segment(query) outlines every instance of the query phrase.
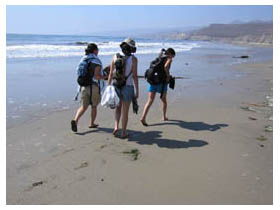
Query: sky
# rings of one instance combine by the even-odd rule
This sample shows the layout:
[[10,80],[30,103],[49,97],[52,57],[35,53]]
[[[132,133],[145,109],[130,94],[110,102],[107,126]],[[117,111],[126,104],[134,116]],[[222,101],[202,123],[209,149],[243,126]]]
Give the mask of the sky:
[[245,22],[257,20],[261,20],[268,21],[273,19],[273,6],[207,6],[190,6],[186,5],[182,6],[92,6],[57,6],[14,6],[8,5],[6,8],[6,33],[36,34],[93,34],[100,35],[103,33],[117,33],[121,31],[148,32],[158,30],[171,30],[180,28],[197,27],[206,26],[212,23],[230,23],[236,21],[243,21]]

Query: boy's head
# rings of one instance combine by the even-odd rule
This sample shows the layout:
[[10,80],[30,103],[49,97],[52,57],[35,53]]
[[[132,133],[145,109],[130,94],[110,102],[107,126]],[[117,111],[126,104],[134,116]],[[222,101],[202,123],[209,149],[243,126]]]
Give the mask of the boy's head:
[[174,49],[172,48],[168,48],[165,52],[165,54],[169,57],[174,58],[176,54]]
[[86,49],[85,50],[85,54],[88,55],[91,53],[95,54],[96,56],[98,53],[98,48],[96,44],[94,43],[89,43]]

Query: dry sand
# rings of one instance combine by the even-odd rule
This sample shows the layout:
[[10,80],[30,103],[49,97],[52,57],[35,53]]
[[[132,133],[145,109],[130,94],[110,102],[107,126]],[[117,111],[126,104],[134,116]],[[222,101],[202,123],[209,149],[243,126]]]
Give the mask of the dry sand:
[[[158,97],[152,107],[146,121],[152,126],[144,127],[139,122],[145,101],[147,97],[145,90],[141,91],[140,104],[140,114],[136,115],[130,110],[128,129],[132,137],[125,140],[114,138],[111,134],[114,123],[112,110],[99,107],[98,119],[100,129],[88,129],[89,110],[81,120],[78,128],[80,133],[75,134],[70,131],[70,122],[76,110],[56,112],[43,119],[21,125],[7,130],[7,204],[273,204],[273,149],[272,132],[265,132],[265,126],[273,124],[269,118],[272,113],[272,107],[262,105],[266,100],[266,96],[272,96],[272,62],[253,64],[243,64],[234,67],[233,71],[246,72],[246,76],[230,80],[218,81],[197,84],[188,88],[177,87],[177,96],[173,97],[170,90],[168,98],[169,103],[168,112],[169,121],[165,122],[161,121],[161,106]],[[136,161],[131,154],[122,153],[136,148],[140,153]],[[254,111],[242,110],[240,107],[252,107]]]

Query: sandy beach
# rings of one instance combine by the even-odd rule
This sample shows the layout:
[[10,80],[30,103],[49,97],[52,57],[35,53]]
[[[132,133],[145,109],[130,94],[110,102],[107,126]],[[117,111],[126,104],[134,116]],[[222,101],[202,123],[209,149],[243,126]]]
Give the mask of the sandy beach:
[[[243,76],[229,79],[219,79],[188,83],[188,80],[178,80],[175,87],[176,95],[172,90],[168,90],[168,113],[169,121],[161,121],[161,104],[158,95],[147,117],[148,127],[141,126],[140,119],[147,96],[146,88],[141,88],[139,101],[140,109],[137,116],[130,111],[128,128],[131,138],[123,140],[112,136],[114,111],[99,106],[97,121],[99,129],[88,129],[89,110],[80,121],[77,134],[71,133],[70,123],[78,106],[67,110],[55,111],[42,118],[16,126],[7,129],[7,204],[273,204],[273,143],[272,134],[267,126],[272,126],[272,107],[271,103],[273,67],[271,61],[232,65],[228,72]],[[135,150],[137,155],[130,154],[130,150]]]

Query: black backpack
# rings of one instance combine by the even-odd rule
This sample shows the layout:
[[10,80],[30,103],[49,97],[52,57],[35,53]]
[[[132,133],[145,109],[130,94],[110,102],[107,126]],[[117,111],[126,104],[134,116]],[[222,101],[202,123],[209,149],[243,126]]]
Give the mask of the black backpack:
[[145,74],[145,78],[149,84],[150,83],[152,85],[156,85],[161,83],[165,83],[166,81],[166,73],[164,68],[165,62],[166,64],[167,57],[165,56],[160,56],[151,62],[150,67],[150,68],[146,70]]

